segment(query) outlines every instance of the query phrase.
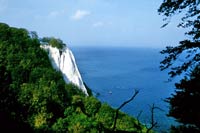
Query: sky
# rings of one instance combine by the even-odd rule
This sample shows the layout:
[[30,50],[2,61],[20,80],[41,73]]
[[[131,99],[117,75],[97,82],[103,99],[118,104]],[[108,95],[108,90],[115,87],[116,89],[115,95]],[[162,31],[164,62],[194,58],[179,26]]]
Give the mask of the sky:
[[162,2],[162,0],[0,0],[0,22],[6,23],[11,26],[21,28],[25,28],[30,31],[36,31],[39,37],[53,37],[61,39],[68,45],[72,47],[75,46],[108,46],[141,47],[163,48],[169,45],[173,46],[178,44],[178,42],[184,38],[184,30],[177,28],[177,25],[180,20],[176,17],[171,19],[170,24],[164,28],[160,27],[166,22],[162,21],[164,17],[158,14],[157,10]]

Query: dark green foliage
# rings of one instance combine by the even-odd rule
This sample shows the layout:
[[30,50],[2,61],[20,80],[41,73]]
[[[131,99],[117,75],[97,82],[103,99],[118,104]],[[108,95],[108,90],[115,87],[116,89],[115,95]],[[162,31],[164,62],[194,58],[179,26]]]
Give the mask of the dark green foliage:
[[[193,66],[199,65],[200,63],[200,55],[199,51],[200,45],[200,7],[199,9],[200,4],[199,0],[164,0],[159,9],[158,10],[159,13],[162,14],[167,17],[165,20],[169,19],[175,14],[183,12],[187,13],[182,17],[181,21],[178,26],[183,28],[187,28],[190,30],[185,34],[189,35],[191,39],[187,39],[179,42],[181,43],[177,46],[173,47],[168,46],[168,47],[160,53],[165,54],[169,55],[165,57],[165,58],[161,63],[161,70],[171,67],[171,72],[169,73],[171,77],[173,77],[177,75],[179,75],[183,72],[190,70],[194,68]],[[184,63],[180,65],[176,66],[173,66],[173,62],[178,60],[180,55],[184,53],[185,55],[186,53],[185,59],[186,59]],[[166,22],[168,23],[164,25],[166,25],[170,22]]]
[[[62,116],[64,110],[68,105],[70,103],[71,95],[75,94],[79,94],[73,85],[66,85],[62,78],[61,74],[57,72],[52,68],[48,58],[47,53],[40,48],[40,43],[36,36],[36,33],[30,35],[28,31],[24,29],[19,29],[11,27],[5,24],[0,24],[0,29],[1,33],[0,40],[0,81],[1,79],[0,86],[0,116],[2,117],[0,120],[1,123],[0,126],[5,127],[11,127],[13,126],[18,129],[27,125],[31,126],[32,129],[36,130],[44,128],[46,130],[52,124],[53,124],[58,117]],[[9,120],[10,125],[5,126],[5,120]]]
[[182,125],[177,127],[173,126],[171,128],[171,133],[199,133],[199,130],[192,126],[187,126],[183,125],[185,126]]
[[64,44],[62,40],[54,38],[55,37],[45,37],[41,39],[41,42],[44,44],[48,44],[52,46],[53,47],[58,47],[56,48],[60,49],[64,48],[66,44]]
[[[200,112],[197,101],[200,101],[200,67],[199,69],[200,63],[200,7],[199,9],[200,4],[200,0],[164,0],[157,12],[167,17],[165,20],[170,19],[173,15],[183,13],[185,12],[178,26],[183,28],[187,28],[189,30],[186,33],[190,38],[179,42],[181,43],[177,46],[172,47],[168,47],[164,50],[160,52],[167,55],[161,63],[161,70],[164,70],[170,67],[171,71],[169,72],[170,78],[181,74],[184,78],[180,82],[175,84],[176,88],[175,94],[174,94],[169,98],[166,101],[170,103],[170,110],[168,115],[174,117],[177,121],[181,123],[181,126],[173,127],[171,132],[200,132]],[[181,62],[178,62],[180,58],[185,61]],[[167,25],[170,22],[168,21],[163,27]]]
[[[19,29],[0,23],[0,128],[8,132],[12,130],[23,132],[97,132],[103,132],[110,131],[113,123],[113,117],[115,110],[109,106],[104,104],[103,105],[95,98],[91,96],[87,98],[84,93],[73,84],[65,84],[65,83],[60,72],[56,71],[52,68],[46,52],[40,48],[41,43],[48,43],[54,47],[63,48],[64,44],[61,40],[53,38],[43,38],[43,41],[39,40],[36,32],[29,32],[25,29]],[[124,114],[121,114],[118,120],[117,129],[129,131],[137,131],[136,124],[135,126],[136,120]],[[140,126],[141,128],[145,130],[144,126]]]
[[96,114],[99,110],[101,106],[100,100],[99,102],[96,98],[92,97],[86,97],[84,100],[84,107],[86,111],[85,111],[88,116],[95,116]]
[[114,118],[115,112],[108,104],[102,104],[101,108],[100,108],[99,112],[96,117],[97,117],[97,120],[102,123],[102,124],[106,126],[106,128],[111,129],[112,129],[112,127],[114,120],[113,122]]
[[197,105],[197,101],[200,101],[200,68],[198,67],[191,73],[190,78],[188,78],[182,79],[181,82],[176,84],[176,92],[173,96],[173,97],[167,99],[171,106],[169,114],[169,116],[172,116],[178,120],[176,121],[178,121],[182,123],[186,126],[190,126],[191,129],[192,127],[197,128],[200,132],[200,110],[198,106]]

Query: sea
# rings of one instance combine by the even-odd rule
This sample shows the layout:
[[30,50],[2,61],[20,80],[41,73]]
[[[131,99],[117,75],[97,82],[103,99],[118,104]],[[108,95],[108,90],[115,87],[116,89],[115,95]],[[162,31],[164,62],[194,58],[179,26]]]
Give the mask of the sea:
[[123,107],[121,111],[126,113],[139,119],[146,127],[150,126],[152,116],[151,109],[153,105],[157,108],[154,109],[154,120],[158,123],[154,130],[160,132],[169,132],[169,129],[172,124],[176,124],[175,120],[170,117],[166,117],[169,110],[169,104],[165,102],[166,98],[170,97],[174,92],[174,81],[169,81],[168,70],[162,71],[159,69],[160,63],[164,58],[164,55],[160,54],[161,49],[153,48],[145,48],[123,47],[71,47],[72,51],[75,57],[77,65],[83,80],[92,91],[94,96],[98,98],[102,103],[106,103],[110,105],[114,108],[118,108],[122,103],[130,99],[136,90],[139,90],[139,92],[135,99],[130,102]]

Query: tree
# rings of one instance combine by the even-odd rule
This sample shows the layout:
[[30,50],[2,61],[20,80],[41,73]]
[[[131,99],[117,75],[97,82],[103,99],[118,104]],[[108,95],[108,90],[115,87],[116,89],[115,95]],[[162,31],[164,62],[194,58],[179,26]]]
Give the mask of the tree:
[[[174,96],[167,99],[171,106],[170,109],[169,116],[172,116],[178,120],[176,121],[183,123],[183,129],[178,129],[180,133],[180,130],[189,130],[187,129],[193,130],[189,132],[200,132],[200,110],[198,104],[197,106],[197,101],[199,101],[200,99],[200,68],[198,67],[196,67],[192,72],[189,78],[186,78],[182,79],[180,83],[176,83],[176,94],[172,95]],[[174,130],[176,129],[175,127]]]
[[[187,39],[182,41],[181,40],[179,45],[173,47],[169,46],[164,50],[160,52],[163,54],[169,54],[165,58],[161,63],[161,70],[171,67],[170,76],[173,77],[182,74],[182,73],[191,69],[194,69],[194,66],[196,66],[200,64],[200,55],[199,51],[200,45],[200,15],[199,0],[164,0],[164,2],[163,2],[158,10],[159,13],[162,14],[168,18],[163,19],[166,21],[170,19],[174,14],[180,13],[186,11],[187,13],[182,17],[181,21],[178,26],[179,27],[185,28],[189,28],[190,30],[184,34],[190,36],[190,39]],[[178,60],[179,56],[184,53],[185,54],[186,54],[185,58],[186,59],[182,64],[177,66],[173,66],[173,62]],[[163,27],[167,25],[169,21],[167,23],[163,25]]]
[[[164,69],[170,68],[171,71],[169,73],[170,77],[172,78],[181,74],[184,78],[180,82],[175,84],[176,88],[175,94],[174,94],[169,98],[166,101],[170,103],[170,110],[168,115],[174,117],[179,122],[183,124],[178,127],[173,127],[172,130],[174,132],[189,132],[187,131],[196,132],[200,132],[200,112],[197,106],[196,101],[200,101],[200,93],[199,78],[200,72],[199,74],[200,68],[199,69],[200,61],[200,4],[200,0],[164,0],[160,6],[158,12],[166,17],[164,20],[168,22],[162,26],[164,27],[170,22],[170,18],[174,15],[179,14],[183,16],[180,21],[177,27],[185,28],[188,32],[184,33],[189,37],[187,39],[180,41],[180,44],[173,47],[169,46],[164,50],[160,52],[166,55],[165,59],[161,62],[161,67],[160,65],[161,70],[166,70]],[[182,62],[180,62],[180,58],[184,58]],[[182,13],[187,12],[184,14]]]
[[66,43],[65,45],[61,39],[57,39],[53,37],[45,37],[41,39],[41,42],[44,44],[48,44],[52,46],[53,47],[58,47],[56,48],[61,49],[65,47],[66,45]]

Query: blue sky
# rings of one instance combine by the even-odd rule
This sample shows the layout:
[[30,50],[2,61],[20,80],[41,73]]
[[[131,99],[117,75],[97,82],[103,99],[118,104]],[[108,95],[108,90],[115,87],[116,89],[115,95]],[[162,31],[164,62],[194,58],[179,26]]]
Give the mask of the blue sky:
[[53,36],[61,39],[70,46],[85,46],[89,45],[94,46],[122,46],[145,47],[156,47],[163,48],[167,45],[177,45],[179,41],[184,38],[184,31],[175,27],[179,23],[178,17],[174,18],[166,28],[160,28],[164,23],[162,20],[163,16],[158,15],[157,10],[162,1],[163,0],[91,0],[0,0],[0,22],[6,23],[11,26],[25,28],[31,31],[36,31],[40,37],[49,36]]

